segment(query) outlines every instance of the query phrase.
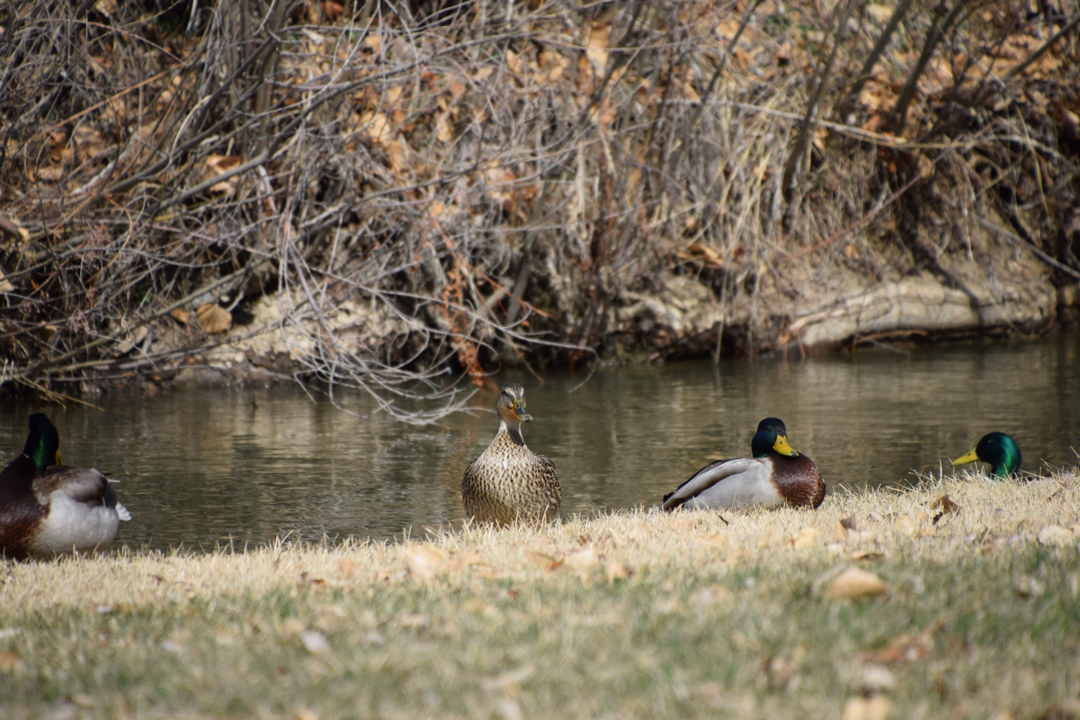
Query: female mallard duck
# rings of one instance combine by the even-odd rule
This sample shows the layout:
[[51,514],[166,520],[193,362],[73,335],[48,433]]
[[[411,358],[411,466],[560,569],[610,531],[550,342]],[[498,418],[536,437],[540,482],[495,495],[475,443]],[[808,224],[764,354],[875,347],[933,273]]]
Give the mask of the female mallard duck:
[[465,511],[475,521],[506,525],[520,519],[534,522],[549,519],[555,515],[561,503],[561,488],[554,463],[549,458],[534,453],[526,447],[520,431],[520,423],[532,421],[526,410],[523,387],[516,383],[506,383],[495,406],[500,419],[499,431],[487,449],[469,465],[465,472],[462,484],[462,495]]
[[120,520],[130,520],[130,514],[118,500],[109,480],[100,471],[60,465],[58,432],[46,416],[39,413],[29,417],[30,432],[22,454],[15,458],[0,474],[0,554],[17,559],[34,556],[45,557],[72,551],[89,552],[108,544],[116,534]]
[[952,461],[952,466],[958,466],[977,461],[988,463],[991,467],[991,475],[1000,480],[1017,474],[1021,463],[1021,453],[1016,443],[1009,435],[999,432],[991,432],[983,437],[974,449],[956,460]]
[[818,507],[824,499],[826,486],[816,466],[809,458],[794,451],[788,443],[785,424],[777,418],[768,418],[760,422],[752,442],[753,458],[737,458],[714,462],[701,469],[674,492],[664,496],[663,509],[670,511],[684,505],[693,508],[729,508],[759,505],[771,508],[785,505]]

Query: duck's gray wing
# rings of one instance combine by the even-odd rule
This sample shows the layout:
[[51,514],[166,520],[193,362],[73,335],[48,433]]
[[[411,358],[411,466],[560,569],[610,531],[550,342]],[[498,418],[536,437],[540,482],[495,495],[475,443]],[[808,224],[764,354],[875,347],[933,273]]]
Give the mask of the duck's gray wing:
[[108,478],[98,470],[77,467],[61,466],[51,466],[39,477],[33,481],[33,490],[44,505],[47,497],[59,490],[75,501],[91,507],[103,506],[110,509],[115,509],[121,520],[130,520],[131,515],[124,505],[119,502],[117,495],[111,484],[119,481]]
[[772,464],[768,458],[737,458],[714,462],[701,469],[685,482],[674,492],[664,497],[663,509],[670,511],[684,505],[694,507],[727,508],[759,504],[772,505],[782,501],[772,480]]

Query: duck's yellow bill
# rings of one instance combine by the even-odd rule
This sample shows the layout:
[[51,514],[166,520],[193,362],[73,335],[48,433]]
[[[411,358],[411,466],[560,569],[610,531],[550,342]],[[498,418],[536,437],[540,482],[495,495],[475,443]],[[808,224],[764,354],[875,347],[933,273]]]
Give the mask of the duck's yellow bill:
[[792,449],[786,437],[782,435],[777,437],[776,441],[774,442],[773,449],[780,454],[785,456],[794,457],[798,456],[798,453]]
[[979,459],[974,448],[970,452],[955,460],[951,464],[953,467],[957,466],[979,461]]

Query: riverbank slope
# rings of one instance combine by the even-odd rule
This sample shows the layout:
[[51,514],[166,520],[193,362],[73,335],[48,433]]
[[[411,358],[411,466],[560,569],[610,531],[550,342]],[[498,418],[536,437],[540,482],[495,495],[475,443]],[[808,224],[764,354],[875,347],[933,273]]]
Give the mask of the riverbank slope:
[[[420,2],[396,9],[334,3],[301,3],[290,15],[273,2],[156,9],[139,3],[52,7],[42,3],[0,18],[5,100],[0,111],[0,386],[66,395],[124,384],[314,378],[377,395],[389,413],[421,423],[461,407],[438,399],[448,373],[482,385],[501,365],[562,366],[656,358],[733,357],[903,339],[930,340],[973,334],[1027,335],[1077,317],[1080,137],[1077,19],[1045,7],[1027,16],[1003,0],[967,12],[906,3],[827,7],[812,2],[666,3],[655,0],[631,7],[509,3],[495,8]],[[422,413],[400,410],[400,400],[418,395],[434,401]]]

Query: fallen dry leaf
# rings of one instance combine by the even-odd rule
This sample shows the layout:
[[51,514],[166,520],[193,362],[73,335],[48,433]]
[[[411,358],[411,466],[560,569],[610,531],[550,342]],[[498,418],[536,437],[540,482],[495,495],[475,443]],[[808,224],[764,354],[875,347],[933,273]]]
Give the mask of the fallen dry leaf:
[[588,575],[594,567],[598,565],[600,561],[600,557],[595,547],[591,545],[583,549],[567,553],[563,557],[563,564],[567,569],[575,572],[584,577]]
[[236,189],[235,180],[229,180],[216,183],[209,188],[209,192],[216,194],[223,194],[227,197],[231,197],[234,193]]
[[883,594],[886,590],[886,584],[875,574],[855,567],[851,567],[842,572],[832,582],[826,592],[827,597],[838,599],[848,599],[865,596]]
[[563,563],[563,560],[557,560],[553,557],[549,555],[529,550],[526,550],[526,556],[541,567],[545,573],[555,572]]
[[895,689],[897,681],[894,673],[887,668],[877,663],[868,663],[856,666],[850,683],[864,694],[872,694]]
[[209,334],[217,334],[227,331],[231,325],[232,317],[230,313],[216,304],[204,304],[197,309],[196,313],[198,321],[203,330]]
[[346,578],[351,578],[354,574],[356,570],[356,566],[352,560],[348,558],[343,558],[337,564],[339,573]]
[[324,635],[318,631],[312,630],[305,630],[300,635],[301,641],[305,648],[311,653],[315,655],[322,655],[330,653],[331,649]]
[[882,4],[870,3],[865,6],[866,14],[876,23],[883,26],[892,16],[894,12],[894,8]]
[[798,533],[791,534],[788,540],[788,546],[799,551],[813,546],[816,542],[820,533],[816,528],[810,527],[802,528]]
[[75,693],[70,697],[70,701],[76,706],[83,709],[89,709],[94,707],[95,705],[94,699],[90,696],[84,693]]
[[610,584],[617,580],[622,580],[628,578],[631,572],[622,564],[614,561],[607,563],[606,571],[607,583]]
[[1075,544],[1077,540],[1072,531],[1066,528],[1056,525],[1050,525],[1041,529],[1037,535],[1038,542],[1043,545],[1061,547]]
[[936,624],[930,628],[916,635],[904,633],[893,638],[885,649],[859,654],[862,659],[879,663],[900,664],[906,664],[919,660],[929,653],[933,645],[933,634],[940,626]]
[[906,514],[901,514],[893,523],[894,530],[906,536],[911,537],[915,535],[916,531],[916,527],[914,521]]
[[241,160],[240,156],[223,156],[215,154],[211,154],[205,161],[208,168],[216,174],[224,173],[240,164]]
[[189,319],[189,313],[183,309],[177,308],[170,312],[169,314],[172,318],[176,320],[182,324],[186,324]]
[[682,259],[700,262],[705,265],[714,268],[721,268],[724,264],[722,256],[716,250],[709,246],[696,242],[692,242],[687,246],[686,251],[677,252],[677,256]]
[[442,549],[427,545],[413,545],[405,550],[406,562],[410,575],[420,580],[430,581],[441,571],[447,554]]
[[454,555],[450,560],[446,562],[442,569],[446,572],[453,572],[463,570],[473,565],[483,564],[482,558],[480,554],[471,552],[465,552]]
[[409,613],[402,616],[398,621],[398,625],[403,629],[414,630],[420,632],[427,631],[430,627],[431,623],[430,619],[427,615],[420,613]]
[[1016,591],[1019,596],[1023,598],[1029,598],[1040,597],[1045,594],[1045,586],[1038,580],[1029,576],[1023,576],[1017,581]]
[[338,2],[326,1],[322,3],[323,13],[330,22],[338,20],[342,15],[344,11],[344,6]]
[[931,509],[937,511],[934,516],[932,521],[935,525],[944,516],[951,513],[958,512],[960,508],[958,504],[951,500],[947,494],[944,494],[935,499],[931,505]]
[[868,550],[859,550],[851,553],[850,559],[853,561],[874,560],[882,557],[882,553]]
[[840,542],[847,542],[849,533],[848,529],[843,525],[841,521],[838,520],[834,528],[835,539]]
[[0,234],[8,235],[14,239],[28,242],[31,236],[30,232],[8,216],[0,214]]
[[729,544],[729,540],[727,534],[723,532],[716,532],[704,541],[705,544],[718,548],[726,548]]
[[5,650],[0,652],[0,671],[5,672],[10,672],[19,662],[19,656],[14,650]]
[[873,695],[867,698],[854,698],[847,701],[844,706],[842,713],[841,720],[885,720],[889,717],[892,707],[890,701],[880,695]]

